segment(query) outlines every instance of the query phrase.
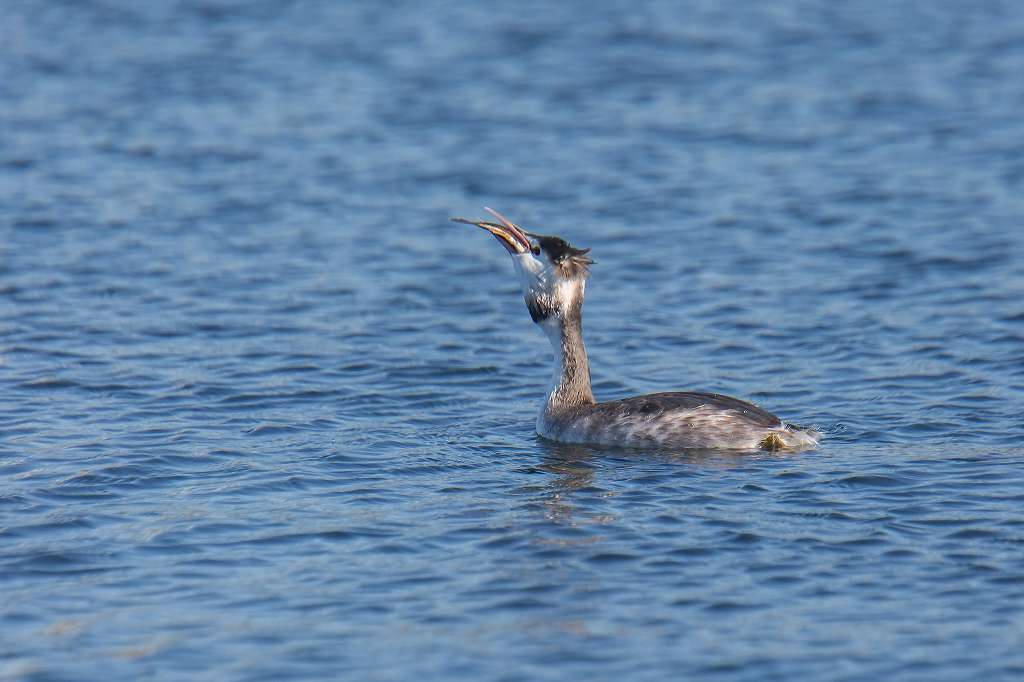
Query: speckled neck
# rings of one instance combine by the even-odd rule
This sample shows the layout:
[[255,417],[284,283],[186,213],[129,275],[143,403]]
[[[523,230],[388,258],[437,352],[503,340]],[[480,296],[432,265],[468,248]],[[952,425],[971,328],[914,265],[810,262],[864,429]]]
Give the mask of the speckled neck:
[[550,413],[576,407],[596,403],[592,392],[589,363],[582,333],[582,295],[563,315],[554,318],[545,325],[545,330],[551,342],[555,360],[551,386],[546,399],[545,410]]

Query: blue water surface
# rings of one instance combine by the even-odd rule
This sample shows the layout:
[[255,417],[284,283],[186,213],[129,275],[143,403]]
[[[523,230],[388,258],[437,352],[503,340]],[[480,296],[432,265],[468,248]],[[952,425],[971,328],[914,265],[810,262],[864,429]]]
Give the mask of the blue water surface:
[[[5,0],[0,42],[0,680],[175,680],[1018,680],[1024,672],[1024,5],[1010,1],[470,3],[186,0]],[[489,204],[526,226],[594,249],[584,324],[599,398],[665,390],[711,390],[750,399],[794,422],[819,425],[828,437],[815,452],[742,456],[561,446],[537,438],[532,423],[549,375],[549,346],[530,321],[504,250],[481,231],[447,222],[449,215],[481,216]]]

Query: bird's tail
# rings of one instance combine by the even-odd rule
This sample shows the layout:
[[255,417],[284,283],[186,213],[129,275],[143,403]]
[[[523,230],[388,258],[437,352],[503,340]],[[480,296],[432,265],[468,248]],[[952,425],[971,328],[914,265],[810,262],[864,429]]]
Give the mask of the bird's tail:
[[758,447],[763,450],[771,451],[786,450],[801,450],[811,448],[817,445],[823,434],[812,427],[804,427],[793,424],[783,424],[782,428],[772,431],[759,442]]

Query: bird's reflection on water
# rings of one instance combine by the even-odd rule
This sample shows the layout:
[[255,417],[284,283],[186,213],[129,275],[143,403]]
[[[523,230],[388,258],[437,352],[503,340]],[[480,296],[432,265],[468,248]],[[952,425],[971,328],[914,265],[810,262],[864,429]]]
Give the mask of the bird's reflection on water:
[[[790,459],[801,455],[797,453],[781,453],[717,450],[683,450],[628,448],[560,443],[538,438],[537,442],[543,455],[543,462],[535,468],[555,476],[541,487],[541,502],[546,510],[549,520],[559,523],[608,523],[614,521],[614,516],[606,514],[579,515],[573,501],[580,493],[590,491],[606,496],[616,495],[615,491],[602,484],[598,477],[603,470],[616,480],[638,476],[662,475],[667,480],[681,469],[725,469],[752,464],[766,460]],[[668,466],[659,472],[652,472],[651,467]]]
[[599,454],[594,448],[582,445],[554,443],[537,438],[544,452],[544,462],[536,468],[554,475],[543,487],[541,500],[550,521],[562,523],[574,523],[578,521],[573,518],[574,509],[571,502],[574,493],[592,486],[595,480],[595,467],[592,461]]

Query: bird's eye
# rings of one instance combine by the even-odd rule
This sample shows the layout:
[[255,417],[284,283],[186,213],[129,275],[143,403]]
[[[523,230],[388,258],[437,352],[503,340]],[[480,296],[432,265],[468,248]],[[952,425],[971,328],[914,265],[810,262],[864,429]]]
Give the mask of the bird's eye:
[[541,251],[540,247],[537,245],[533,245],[535,246],[532,246],[531,250],[534,255],[540,255]]

